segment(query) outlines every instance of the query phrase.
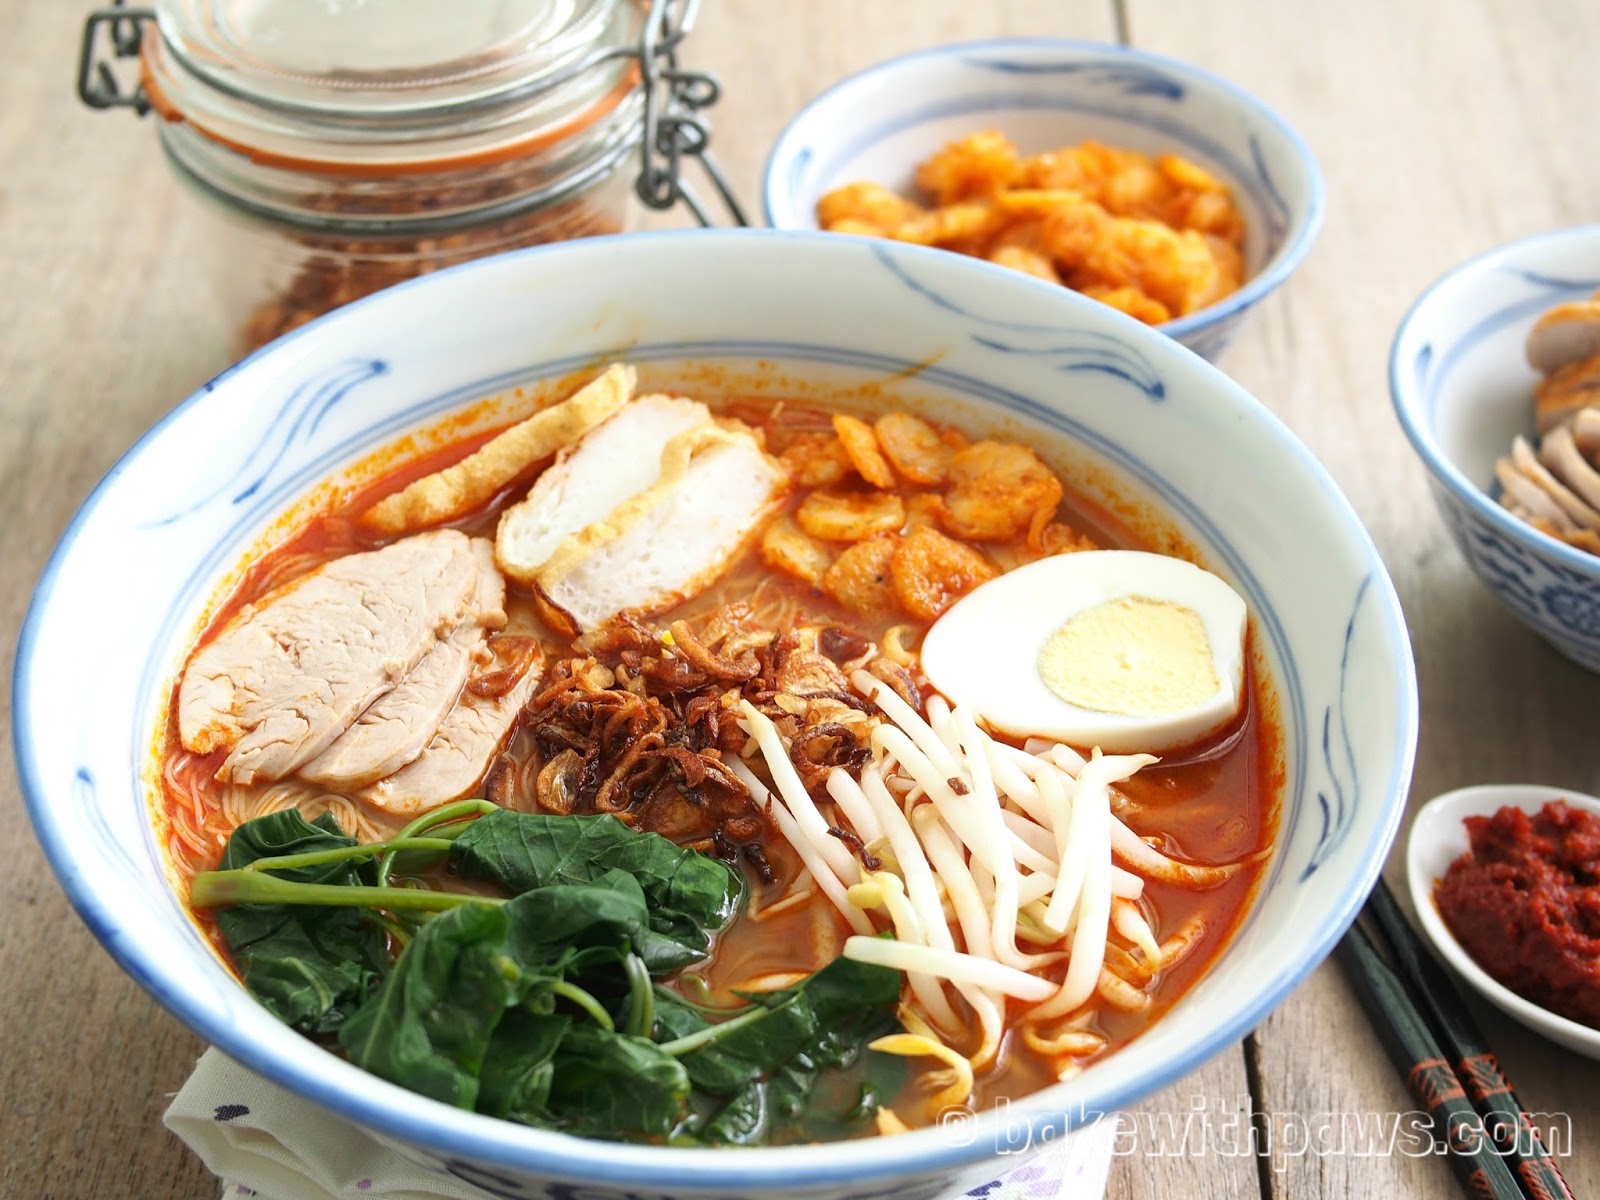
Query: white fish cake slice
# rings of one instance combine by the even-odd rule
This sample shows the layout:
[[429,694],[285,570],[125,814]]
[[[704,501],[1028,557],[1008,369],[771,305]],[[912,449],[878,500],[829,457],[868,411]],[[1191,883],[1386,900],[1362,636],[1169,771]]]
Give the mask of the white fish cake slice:
[[488,503],[502,489],[540,461],[579,439],[626,404],[636,386],[636,373],[631,366],[614,365],[572,396],[503,431],[458,463],[416,481],[368,509],[359,520],[374,531],[391,534],[428,527],[465,516]]
[[698,594],[721,577],[783,499],[788,487],[787,470],[746,432],[714,427],[677,439],[663,457],[662,481],[605,521],[580,533],[540,574],[537,587],[548,617],[569,632],[588,631],[624,612],[640,615],[658,612]]
[[634,400],[587,434],[538,477],[523,500],[502,514],[494,544],[499,565],[511,577],[530,585],[564,541],[655,484],[661,476],[663,449],[673,438],[711,423],[711,413],[704,404],[677,396],[651,395]]
[[1584,409],[1600,403],[1600,352],[1566,365],[1549,375],[1536,386],[1534,394],[1535,429],[1542,434],[1574,419],[1576,414]]
[[347,792],[385,777],[418,758],[457,700],[473,667],[485,654],[484,645],[490,631],[505,627],[505,582],[495,564],[491,542],[476,537],[471,543],[479,568],[472,617],[422,659],[400,684],[371,706],[328,747],[299,770],[300,777],[333,790]]
[[1521,473],[1509,457],[1501,457],[1495,463],[1495,474],[1502,487],[1502,504],[1525,520],[1544,520],[1560,533],[1577,528],[1550,495]]
[[501,637],[489,642],[497,657],[489,668],[496,673],[513,673],[493,695],[476,695],[471,680],[456,705],[440,724],[419,756],[400,770],[358,791],[359,799],[397,816],[414,816],[469,795],[482,780],[490,764],[510,734],[514,721],[543,675],[545,656],[538,644],[522,637]]

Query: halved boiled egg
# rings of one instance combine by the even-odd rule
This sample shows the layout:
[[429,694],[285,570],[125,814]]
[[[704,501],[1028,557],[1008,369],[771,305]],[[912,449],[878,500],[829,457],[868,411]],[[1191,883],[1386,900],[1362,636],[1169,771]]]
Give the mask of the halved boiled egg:
[[930,682],[954,704],[967,706],[994,731],[1018,737],[1035,736],[1113,753],[1166,750],[1195,743],[1227,726],[1239,713],[1243,700],[1246,606],[1234,589],[1215,575],[1183,560],[1146,552],[1110,550],[1069,553],[1038,560],[981,585],[952,606],[928,631],[921,649],[922,667]]

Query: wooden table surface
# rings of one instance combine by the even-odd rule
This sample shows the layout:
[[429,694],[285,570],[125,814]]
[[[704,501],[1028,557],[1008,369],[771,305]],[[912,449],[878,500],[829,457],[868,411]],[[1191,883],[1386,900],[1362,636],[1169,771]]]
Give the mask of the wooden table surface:
[[[1121,39],[1203,65],[1258,94],[1300,130],[1319,157],[1329,186],[1326,227],[1304,267],[1260,309],[1221,365],[1286,420],[1329,467],[1373,533],[1405,605],[1418,661],[1423,715],[1414,798],[1472,782],[1528,780],[1600,792],[1594,725],[1600,681],[1555,655],[1486,595],[1449,544],[1388,403],[1385,362],[1394,326],[1417,291],[1455,262],[1509,238],[1600,219],[1600,162],[1593,125],[1600,108],[1600,7],[1584,0],[1512,5],[1493,0],[1196,3],[1189,0],[834,0],[710,0],[687,57],[721,74],[727,97],[715,114],[718,153],[753,207],[764,153],[788,115],[831,81],[879,59],[941,42],[1006,34]],[[147,122],[82,109],[71,94],[80,5],[0,0],[11,49],[0,75],[0,612],[9,677],[15,630],[50,547],[92,485],[143,429],[226,362],[229,341],[204,293],[198,241]],[[0,1198],[213,1197],[214,1180],[160,1124],[160,1113],[203,1047],[113,966],[70,910],[26,826],[10,756],[0,756],[0,817],[12,836],[0,897]],[[1413,1108],[1334,966],[1324,965],[1247,1039],[1137,1110],[1145,1132],[1114,1165],[1112,1197],[1245,1197],[1456,1196],[1455,1181],[1440,1158],[1295,1152],[1297,1131],[1336,1114],[1395,1114]],[[1600,1195],[1600,1064],[1576,1058],[1483,1011],[1483,1023],[1530,1109],[1571,1118],[1564,1170],[1578,1195]],[[1280,1138],[1270,1155],[1156,1153],[1151,1128],[1252,1108]],[[86,637],[116,637],[115,580],[108,580],[104,625]]]

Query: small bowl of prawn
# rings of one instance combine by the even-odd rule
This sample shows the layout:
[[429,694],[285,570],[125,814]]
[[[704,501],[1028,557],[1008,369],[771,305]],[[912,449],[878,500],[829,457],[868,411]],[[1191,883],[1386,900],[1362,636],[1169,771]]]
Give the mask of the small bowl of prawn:
[[1236,291],[1154,327],[1210,361],[1216,361],[1236,334],[1249,310],[1286,281],[1310,250],[1323,218],[1324,186],[1314,154],[1286,120],[1258,98],[1219,76],[1184,62],[1123,46],[1063,39],[1017,38],[944,45],[879,63],[836,84],[805,106],[781,132],[767,161],[763,185],[766,220],[779,229],[818,229],[818,199],[845,184],[871,180],[906,198],[914,195],[917,165],[955,140],[988,129],[1005,134],[1025,156],[1086,142],[1153,155],[1176,154],[1228,186],[1243,224],[1243,279]]

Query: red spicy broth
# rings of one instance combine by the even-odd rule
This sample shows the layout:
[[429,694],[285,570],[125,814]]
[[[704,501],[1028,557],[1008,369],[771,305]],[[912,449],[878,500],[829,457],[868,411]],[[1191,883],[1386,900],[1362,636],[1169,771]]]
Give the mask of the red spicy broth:
[[[1123,785],[1126,822],[1166,852],[1203,865],[1252,860],[1224,883],[1201,891],[1148,881],[1141,906],[1157,939],[1200,928],[1195,948],[1150,984],[1148,1008],[1134,1014],[1101,1004],[1085,1027],[1105,1035],[1108,1054],[1146,1030],[1214,961],[1243,917],[1263,873],[1260,860],[1273,838],[1285,775],[1275,696],[1253,653],[1247,653],[1246,705],[1242,718],[1219,739],[1181,753]],[[820,897],[767,914],[766,908],[782,904],[800,868],[794,852],[775,834],[765,849],[775,872],[772,884],[752,880],[753,913],[742,916],[727,930],[696,982],[713,996],[727,997],[733,988],[814,971],[835,957],[849,930]],[[418,453],[370,482],[338,494],[329,507],[251,563],[199,642],[204,645],[245,605],[322,562],[397,539],[373,537],[353,519],[372,502],[464,457],[492,435],[483,433]],[[900,613],[861,614],[826,593],[769,567],[752,543],[720,582],[692,600],[651,619],[661,624],[681,617],[693,620],[742,600],[771,628],[829,622],[880,642],[894,626],[913,626],[917,638],[929,625]],[[215,866],[240,809],[211,779],[222,757],[188,755],[179,743],[174,711],[159,749],[163,770],[161,814],[170,861],[181,882]],[[771,453],[782,455],[800,437],[829,429],[831,415],[811,396],[787,399],[724,393],[699,396],[721,414],[738,418],[761,432]],[[1183,546],[1157,524],[1144,525],[1071,492],[1071,473],[1055,469],[1067,486],[1056,521],[1103,547],[1182,552]],[[1011,1035],[998,1066],[980,1077],[975,1107],[1023,1095],[1054,1081],[1056,1066]],[[545,640],[553,659],[567,652],[569,640],[550,629],[529,597],[513,588],[507,606],[512,628]],[[492,537],[501,512],[526,486],[525,478],[457,525],[467,533]],[[984,545],[982,549],[1004,568],[1024,558],[1017,545]],[[512,757],[537,753],[524,731],[510,742]],[[370,828],[378,837],[401,823],[378,815]],[[947,431],[952,444],[983,436],[975,429]],[[792,515],[805,493],[798,488],[785,509]],[[214,935],[211,917],[201,914],[200,923]],[[907,486],[907,497],[930,490]]]

